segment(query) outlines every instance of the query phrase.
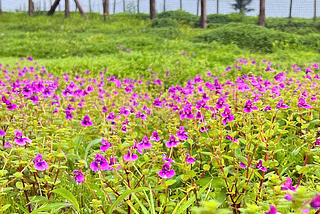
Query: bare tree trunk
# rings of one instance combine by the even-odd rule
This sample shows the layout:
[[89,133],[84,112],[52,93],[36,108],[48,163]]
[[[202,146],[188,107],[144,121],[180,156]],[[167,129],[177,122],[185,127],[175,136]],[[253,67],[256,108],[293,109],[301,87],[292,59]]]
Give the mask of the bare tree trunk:
[[92,12],[91,4],[91,0],[89,0],[89,12]]
[[180,0],[180,10],[182,10],[182,0]]
[[65,18],[69,18],[70,16],[70,9],[69,0],[65,0]]
[[260,8],[259,21],[259,25],[264,27],[266,26],[265,13],[265,1],[267,0],[260,0]]
[[29,16],[33,16],[34,8],[34,4],[32,0],[29,0],[28,3],[28,14]]
[[208,0],[201,0],[201,28],[206,29],[207,27],[207,5],[206,1]]
[[76,8],[78,8],[81,15],[86,19],[87,19],[87,16],[80,3],[78,0],[74,0],[76,5]]
[[113,10],[113,14],[115,14],[116,8],[116,0],[114,0]]
[[48,12],[47,15],[53,15],[58,5],[61,6],[59,5],[60,1],[61,0],[55,0],[55,1]]
[[156,4],[155,0],[150,0],[150,19],[152,20],[156,18]]
[[[317,20],[317,0],[314,0],[314,16],[313,19],[315,23]],[[0,9],[1,11],[1,7]]]
[[107,17],[109,14],[109,0],[103,0],[103,7],[104,21],[105,22]]
[[46,11],[46,1],[43,1],[44,11]]
[[219,14],[219,0],[217,0],[217,14]]
[[1,0],[0,1],[0,17],[2,14],[1,1]]
[[290,0],[290,3],[289,16],[290,21],[292,18],[292,8],[293,0]]
[[138,0],[137,3],[137,12],[140,13],[139,6],[140,8],[140,0]]
[[125,8],[126,10],[125,6],[126,6],[125,0],[123,0],[123,12],[126,12]]
[[200,0],[197,0],[197,16],[199,16],[199,8]]
[[166,10],[166,0],[164,0],[163,11],[164,13]]

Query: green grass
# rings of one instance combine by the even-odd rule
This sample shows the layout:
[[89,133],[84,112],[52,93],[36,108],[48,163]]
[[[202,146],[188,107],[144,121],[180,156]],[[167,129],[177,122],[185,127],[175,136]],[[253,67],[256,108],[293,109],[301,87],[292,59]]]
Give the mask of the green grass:
[[[107,22],[103,22],[103,18],[100,14],[88,13],[89,20],[85,20],[77,13],[72,13],[70,19],[65,19],[63,12],[58,12],[51,16],[47,16],[41,12],[37,12],[34,17],[28,17],[26,13],[5,13],[0,18],[0,51],[1,63],[14,63],[21,57],[33,56],[38,63],[47,67],[49,71],[54,73],[77,72],[88,69],[95,72],[107,68],[110,73],[119,76],[125,76],[139,74],[149,75],[148,67],[152,67],[156,72],[165,73],[162,71],[168,70],[177,74],[176,78],[172,82],[183,80],[196,74],[216,70],[220,73],[237,58],[246,58],[253,57],[258,60],[265,59],[279,63],[284,69],[287,64],[313,62],[319,61],[318,51],[314,48],[309,48],[314,44],[309,42],[313,38],[309,34],[300,37],[306,45],[281,43],[276,41],[268,44],[259,43],[259,48],[268,45],[269,54],[263,51],[257,51],[249,46],[237,46],[237,37],[228,40],[224,38],[223,45],[215,41],[205,41],[200,38],[226,25],[216,24],[211,24],[212,29],[204,30],[197,27],[197,21],[190,22],[186,20],[188,14],[179,11],[163,13],[158,15],[162,20],[151,21],[146,14],[118,14],[109,16]],[[252,24],[256,17],[240,17],[236,14],[224,16],[230,20]],[[267,19],[271,23],[286,23],[281,19]],[[121,46],[125,48],[121,51],[117,50]],[[186,56],[182,56],[183,51],[187,52]],[[125,51],[130,48],[131,54]],[[266,29],[265,31],[276,31]]]

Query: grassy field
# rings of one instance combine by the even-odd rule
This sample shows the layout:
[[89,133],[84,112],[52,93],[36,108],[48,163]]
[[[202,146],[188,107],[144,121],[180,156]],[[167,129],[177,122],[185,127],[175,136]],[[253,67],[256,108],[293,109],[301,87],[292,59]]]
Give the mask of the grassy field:
[[[256,17],[245,17],[234,15],[218,16],[212,15],[209,20],[219,22],[232,21],[238,23],[233,25],[217,24],[210,24],[208,30],[204,30],[197,27],[197,18],[183,12],[176,11],[159,14],[160,18],[152,22],[145,14],[123,14],[111,15],[104,24],[102,16],[98,14],[88,14],[89,20],[85,21],[78,13],[73,13],[70,19],[64,19],[63,13],[57,13],[49,17],[39,11],[34,17],[28,17],[26,13],[5,13],[0,18],[0,55],[2,63],[14,63],[19,57],[33,56],[37,62],[46,66],[50,72],[59,73],[70,71],[89,70],[96,71],[106,68],[115,75],[130,75],[145,71],[150,67],[162,73],[166,70],[171,70],[177,73],[177,79],[185,79],[197,73],[212,70],[224,71],[226,67],[233,63],[235,59],[252,57],[258,60],[266,59],[280,64],[283,69],[288,64],[312,62],[320,61],[318,51],[314,44],[305,43],[301,44],[296,41],[304,39],[308,41],[317,39],[309,38],[317,30],[316,26],[312,28],[293,27],[285,29],[289,31],[308,31],[297,39],[292,37],[293,34],[288,33],[284,36],[282,30],[267,29],[261,32],[259,27],[247,30],[255,31],[254,37],[259,39],[259,35],[270,33],[270,37],[277,39],[280,35],[273,35],[275,31],[281,33],[282,42],[268,41],[263,37],[253,44],[252,39],[245,34],[233,33],[239,31],[233,27],[245,23],[244,29],[254,25]],[[284,19],[269,19],[266,23],[281,25],[287,24]],[[298,19],[292,23],[311,23],[311,19]],[[285,43],[288,34],[291,42]],[[211,34],[223,36],[218,39]],[[261,47],[268,46],[267,52]],[[124,47],[120,51],[118,47]]]

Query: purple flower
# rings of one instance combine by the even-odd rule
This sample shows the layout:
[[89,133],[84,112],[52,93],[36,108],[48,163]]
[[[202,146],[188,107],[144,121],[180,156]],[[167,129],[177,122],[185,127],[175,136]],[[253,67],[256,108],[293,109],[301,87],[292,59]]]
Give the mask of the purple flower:
[[249,99],[248,101],[247,99],[245,106],[243,110],[244,112],[249,113],[253,110],[260,110],[255,106],[253,106],[253,101]]
[[289,201],[293,201],[293,196],[291,194],[287,193],[284,197],[285,199]]
[[152,147],[152,142],[151,144],[147,136],[144,136],[141,143],[140,143],[136,146],[140,149],[148,149]]
[[74,170],[73,173],[75,176],[75,182],[78,183],[82,183],[84,181],[84,177],[82,172],[77,170]]
[[95,161],[91,162],[90,166],[91,170],[95,171],[95,172],[99,170],[99,169],[101,170],[105,170],[109,168],[109,164],[106,160],[101,154],[97,153],[95,156]]
[[268,111],[273,109],[268,105],[267,105],[264,110],[264,111]]
[[310,206],[313,208],[317,209],[320,208],[320,195],[316,195],[316,197],[315,198],[311,200]]
[[262,165],[262,161],[261,158],[257,164],[256,168],[259,169],[264,172],[267,172],[267,168]]
[[276,208],[277,207],[275,207],[271,205],[270,204],[270,209],[267,213],[266,211],[265,214],[280,214],[279,211],[278,213]]
[[2,130],[0,130],[0,136],[5,136],[6,134],[6,132]]
[[152,133],[152,137],[151,135],[150,140],[152,140],[158,142],[161,140],[161,139],[158,134],[157,131],[155,131]]
[[301,97],[297,103],[298,107],[301,108],[301,107],[304,108],[308,109],[312,108],[312,106],[306,103],[305,99]]
[[285,104],[284,103],[283,99],[279,99],[279,101],[276,107],[277,108],[289,108],[291,107]]
[[171,165],[169,162],[165,162],[163,165],[162,170],[158,173],[161,178],[170,178],[174,176],[175,175],[175,171],[172,169],[170,169]]
[[287,180],[282,184],[281,190],[290,190],[295,191],[296,189],[296,188],[292,186],[292,179],[288,177],[284,178]]
[[316,139],[316,140],[315,144],[314,142],[315,146],[320,146],[320,139]]
[[24,139],[22,132],[18,131],[20,130],[15,130],[14,134],[15,134],[14,142],[18,145],[23,146],[27,144],[25,143],[31,143],[32,141],[28,138],[25,137]]
[[240,142],[238,140],[234,138],[229,135],[227,135],[226,138],[228,140],[230,140],[234,142]]
[[227,125],[228,122],[232,122],[234,119],[234,115],[232,115],[228,104],[225,104],[225,107],[224,112],[221,113],[221,116],[224,117],[223,122],[222,120],[223,124],[223,125]]
[[[239,166],[242,168],[247,168],[247,165],[241,162],[240,161]],[[248,159],[248,156],[246,156],[246,159]],[[251,163],[250,166],[251,168]]]
[[225,100],[223,97],[220,97],[217,102],[215,106],[217,109],[222,109],[225,105],[224,106]]
[[116,164],[117,160],[116,157],[111,156],[110,159],[109,165],[107,169],[108,170],[113,170],[115,169],[111,166],[116,166],[117,165],[116,170],[119,170],[121,167],[121,165],[119,164]]
[[102,145],[100,148],[100,150],[104,152],[110,148],[111,147],[111,143],[106,140],[105,140],[103,137],[101,141]]
[[132,150],[132,152],[128,151],[126,156],[125,154],[123,157],[123,159],[126,161],[136,161],[138,159],[138,155],[134,154]]
[[86,115],[85,117],[84,115],[83,121],[81,123],[82,126],[91,126],[94,124],[90,121],[90,117]]
[[190,154],[186,153],[186,157],[185,160],[186,162],[191,164],[195,162],[197,160],[194,158],[192,158]]
[[169,148],[174,147],[176,147],[178,143],[181,143],[178,141],[176,141],[176,137],[173,135],[171,135],[168,142],[166,142],[166,146]]
[[4,146],[6,148],[11,147],[13,146],[9,143],[11,142],[6,142]]
[[65,119],[69,120],[67,119],[73,119],[73,114],[72,116],[71,111],[65,111],[66,115],[65,114]]
[[37,154],[34,160],[33,160],[35,168],[39,171],[44,171],[45,169],[49,169],[47,164],[46,161],[41,160],[43,159],[43,158],[41,154]]
[[286,75],[282,72],[278,74],[274,77],[275,81],[282,82],[286,79]]
[[180,126],[179,130],[177,132],[177,138],[180,140],[187,140],[188,138],[188,134],[187,136],[188,132],[185,132],[185,130],[183,126]]
[[162,154],[162,157],[165,157],[161,160],[164,161],[172,163],[175,163],[175,161],[170,158],[168,158],[166,154]]

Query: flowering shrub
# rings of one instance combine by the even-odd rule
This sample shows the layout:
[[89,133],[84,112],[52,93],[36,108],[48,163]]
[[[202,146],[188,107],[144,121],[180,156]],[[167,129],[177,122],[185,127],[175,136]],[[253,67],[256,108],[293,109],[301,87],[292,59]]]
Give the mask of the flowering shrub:
[[[241,59],[224,71],[224,75],[214,76],[211,72],[196,76],[183,85],[167,85],[166,80],[171,77],[168,70],[163,77],[150,69],[150,77],[119,78],[102,71],[96,76],[89,71],[77,74],[72,73],[55,76],[42,67],[33,64],[33,57],[14,66],[0,64],[0,87],[0,153],[1,157],[0,182],[0,210],[12,212],[19,210],[25,213],[51,211],[77,213],[255,213],[320,213],[320,188],[317,184],[320,176],[319,87],[318,63],[308,64],[302,68],[295,65],[283,73],[270,63],[264,62],[258,64],[252,59]],[[230,71],[239,75],[241,68],[255,65],[257,70],[262,70],[274,78],[269,79],[250,73],[234,77],[228,75]]]

